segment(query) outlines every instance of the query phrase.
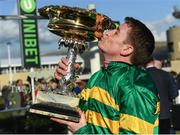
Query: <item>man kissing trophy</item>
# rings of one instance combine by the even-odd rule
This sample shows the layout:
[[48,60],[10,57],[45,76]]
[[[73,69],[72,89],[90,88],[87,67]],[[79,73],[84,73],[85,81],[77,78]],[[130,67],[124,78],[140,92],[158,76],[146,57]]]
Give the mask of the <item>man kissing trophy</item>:
[[71,90],[75,87],[74,86],[76,78],[75,72],[73,66],[75,62],[77,54],[85,51],[87,47],[87,43],[101,38],[102,34],[105,30],[111,29],[115,29],[118,25],[108,17],[102,14],[98,13],[93,9],[84,9],[77,7],[59,6],[49,5],[51,6],[46,6],[39,9],[39,14],[43,17],[49,19],[48,27],[49,31],[59,36],[60,38],[59,43],[59,47],[63,46],[68,48],[67,56],[68,64],[67,75],[63,77],[59,83],[60,84],[60,88],[57,94],[51,93],[46,93],[39,91],[36,101],[37,102],[30,107],[30,112],[47,116],[60,118],[72,121],[78,122],[79,118],[79,115],[75,108],[78,106],[79,98],[75,97]]

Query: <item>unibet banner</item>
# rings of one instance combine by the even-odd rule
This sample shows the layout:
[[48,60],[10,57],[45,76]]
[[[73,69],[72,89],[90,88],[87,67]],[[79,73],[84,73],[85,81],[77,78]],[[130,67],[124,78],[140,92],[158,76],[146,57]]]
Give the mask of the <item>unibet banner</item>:
[[[22,19],[21,22],[20,28],[21,46],[22,62],[24,67],[27,68],[36,67],[40,67],[40,56],[39,49],[38,34],[37,23],[37,19],[36,19],[32,17],[28,17],[30,18]],[[18,3],[19,15],[28,16],[36,16],[36,0],[18,0]]]

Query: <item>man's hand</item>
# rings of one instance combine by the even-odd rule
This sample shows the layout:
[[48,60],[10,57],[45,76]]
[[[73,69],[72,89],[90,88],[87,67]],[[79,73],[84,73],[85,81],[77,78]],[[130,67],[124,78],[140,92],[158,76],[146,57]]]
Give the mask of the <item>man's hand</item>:
[[[59,63],[58,62],[58,67],[55,72],[54,75],[54,77],[58,80],[60,80],[62,77],[63,76],[67,75],[68,61],[67,59],[63,57]],[[74,69],[79,69],[80,67],[80,65],[75,63],[73,66],[74,66]]]
[[79,111],[80,117],[79,123],[72,122],[60,119],[56,118],[51,118],[51,120],[52,120],[59,123],[64,124],[66,124],[67,125],[69,130],[73,133],[74,133],[80,128],[86,125],[87,123],[86,122],[85,115],[81,110]]

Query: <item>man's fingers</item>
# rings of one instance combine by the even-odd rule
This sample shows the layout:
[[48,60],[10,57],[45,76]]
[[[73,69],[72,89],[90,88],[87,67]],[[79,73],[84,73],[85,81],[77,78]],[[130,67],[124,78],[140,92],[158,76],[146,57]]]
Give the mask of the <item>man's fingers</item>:
[[58,67],[54,73],[54,77],[58,80],[60,80],[62,77],[63,76],[67,75],[67,72],[59,68]]
[[67,66],[68,65],[68,61],[67,58],[63,57],[62,56],[62,60],[61,58],[63,64]]
[[58,64],[59,68],[60,68],[66,71],[67,69],[67,65],[62,62],[59,62]]
[[67,75],[67,73],[64,69],[58,68],[56,69],[56,73],[60,75],[60,76],[64,75],[63,76]]
[[85,115],[83,111],[81,110],[77,111],[79,112],[81,119],[80,117],[80,121],[86,121]]
[[[66,76],[67,75],[68,61],[67,59],[63,57],[59,63],[58,62],[58,67],[55,72],[54,75],[54,77],[58,80],[62,79],[62,76]],[[73,64],[74,67],[73,68],[77,70],[78,68],[79,70],[80,66],[79,64]]]
[[77,71],[80,67],[80,65],[76,63],[75,62],[74,67]]
[[57,80],[60,80],[61,78],[61,76],[56,72],[55,71],[54,76]]
[[84,114],[80,108],[78,111],[80,115],[83,115]]
[[63,57],[59,63],[58,64],[59,67],[57,68],[54,74],[54,77],[58,80],[60,80],[62,77],[63,76],[67,75],[67,71],[66,73],[67,69],[67,63],[68,63],[66,58]]

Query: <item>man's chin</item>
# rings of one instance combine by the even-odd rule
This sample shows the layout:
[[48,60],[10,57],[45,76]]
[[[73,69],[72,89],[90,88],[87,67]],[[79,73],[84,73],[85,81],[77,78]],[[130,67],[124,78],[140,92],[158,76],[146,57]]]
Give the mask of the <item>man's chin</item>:
[[99,50],[103,53],[104,53],[103,48],[101,45],[98,45]]

